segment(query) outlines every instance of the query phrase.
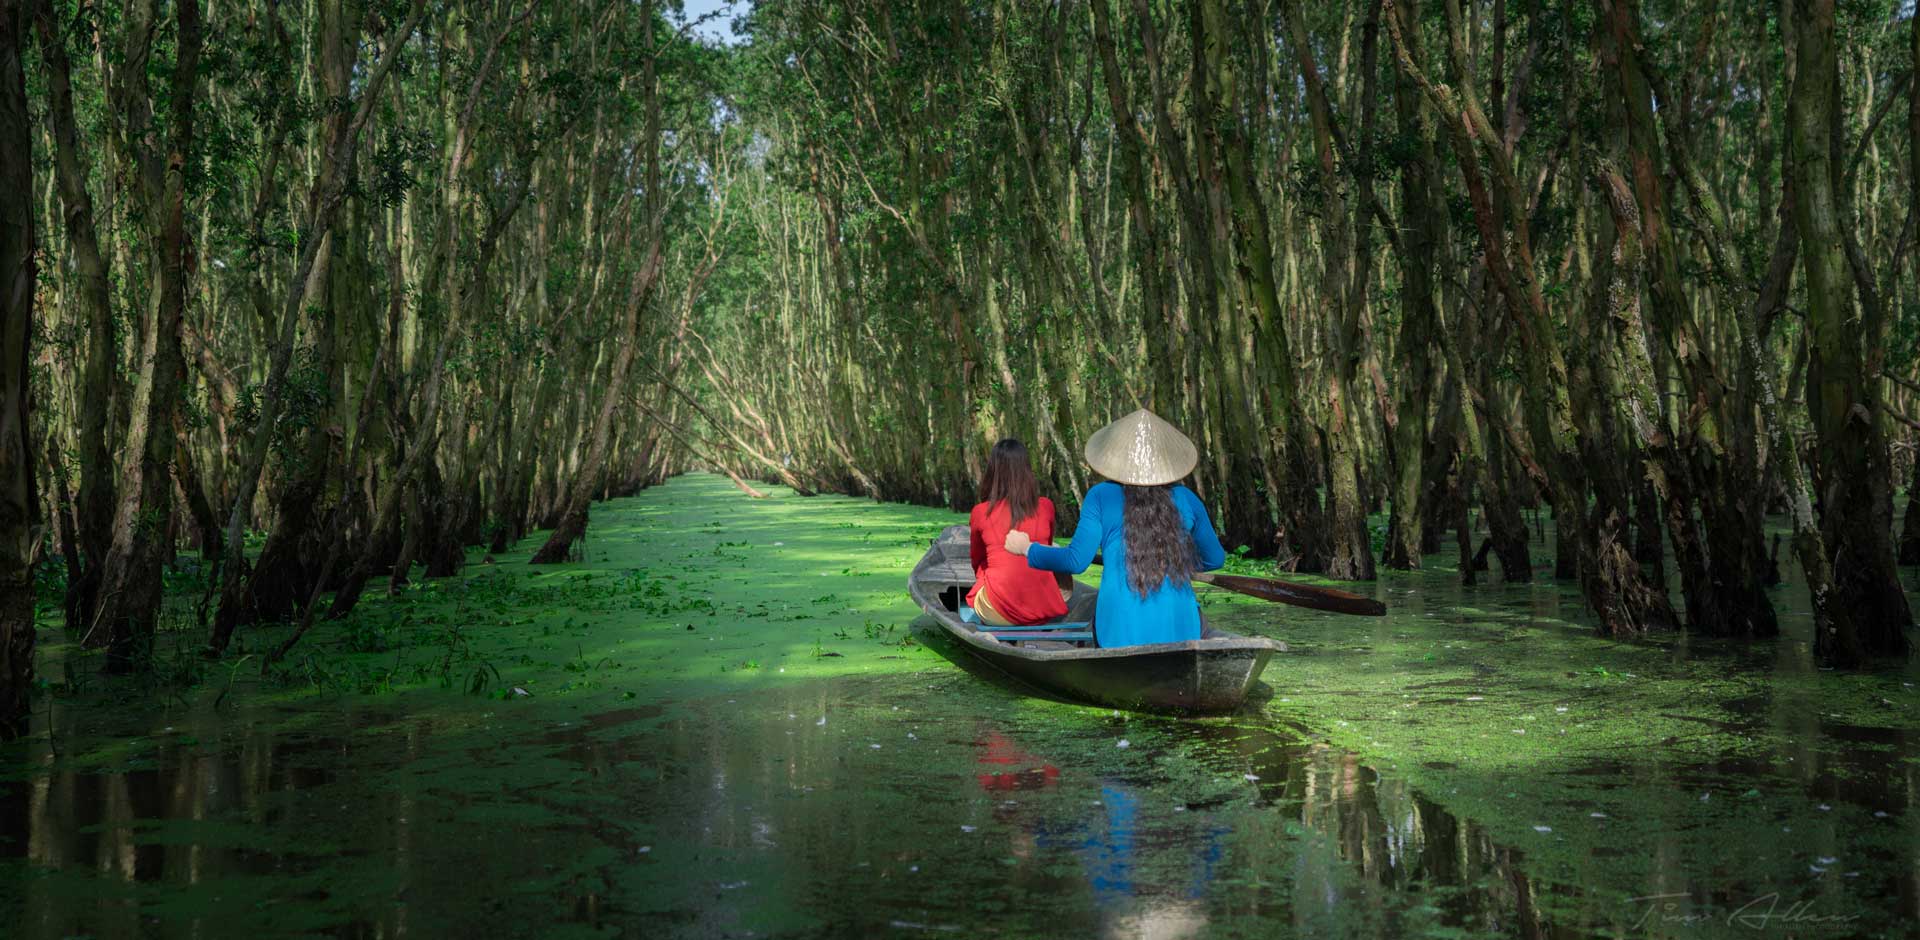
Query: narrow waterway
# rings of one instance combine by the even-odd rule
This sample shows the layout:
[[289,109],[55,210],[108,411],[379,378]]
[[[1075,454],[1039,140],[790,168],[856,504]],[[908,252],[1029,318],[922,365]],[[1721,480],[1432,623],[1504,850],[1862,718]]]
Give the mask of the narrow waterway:
[[1038,698],[986,671],[919,617],[904,593],[905,573],[949,514],[840,498],[748,500],[718,478],[690,477],[596,509],[586,564],[566,573],[528,569],[521,553],[371,605],[347,625],[322,625],[299,666],[267,682],[221,665],[183,693],[93,682],[54,696],[31,741],[8,750],[0,783],[0,910],[10,936],[1196,937],[1350,936],[1905,937],[1920,918],[1920,741],[1913,670],[1867,676],[1825,675],[1806,664],[1803,636],[1751,648],[1605,643],[1589,636],[1572,597],[1550,584],[1459,589],[1450,570],[1390,575],[1376,588],[1393,615],[1364,621],[1219,599],[1210,617],[1290,642],[1242,714],[1204,721],[1143,717]]

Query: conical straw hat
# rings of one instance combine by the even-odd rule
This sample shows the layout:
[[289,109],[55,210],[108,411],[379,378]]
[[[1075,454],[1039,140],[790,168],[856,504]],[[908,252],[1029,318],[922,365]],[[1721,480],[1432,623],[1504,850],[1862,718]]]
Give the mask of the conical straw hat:
[[1191,440],[1163,419],[1143,408],[1121,418],[1094,433],[1086,444],[1084,455],[1089,465],[1106,478],[1124,484],[1148,486],[1172,483],[1186,477],[1197,465],[1198,455],[1196,446]]

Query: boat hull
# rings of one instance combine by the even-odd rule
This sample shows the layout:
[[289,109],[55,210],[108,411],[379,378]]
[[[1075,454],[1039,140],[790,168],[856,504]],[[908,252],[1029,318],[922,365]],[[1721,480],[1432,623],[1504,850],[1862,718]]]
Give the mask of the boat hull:
[[[1230,712],[1242,705],[1274,653],[1286,647],[1268,638],[1242,636],[1208,627],[1200,640],[1113,648],[1075,648],[1067,644],[1041,643],[1018,645],[1003,643],[959,618],[958,606],[974,579],[969,556],[967,526],[953,526],[941,533],[910,577],[909,589],[916,602],[951,636],[977,657],[1024,684],[1061,697],[1127,710],[1190,713]],[[1092,621],[1097,590],[1076,581],[1069,604],[1069,621]]]

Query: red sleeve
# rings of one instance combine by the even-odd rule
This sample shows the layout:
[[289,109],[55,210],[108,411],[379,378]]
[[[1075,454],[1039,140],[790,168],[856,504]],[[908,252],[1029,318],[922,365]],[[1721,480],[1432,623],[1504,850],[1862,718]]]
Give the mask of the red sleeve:
[[1037,502],[1029,534],[1035,542],[1048,545],[1052,543],[1053,528],[1055,520],[1055,509],[1051,500],[1045,497],[1040,497]]
[[972,568],[977,572],[986,568],[988,563],[987,548],[983,539],[982,528],[984,517],[982,510],[985,504],[976,504],[970,513],[970,551]]

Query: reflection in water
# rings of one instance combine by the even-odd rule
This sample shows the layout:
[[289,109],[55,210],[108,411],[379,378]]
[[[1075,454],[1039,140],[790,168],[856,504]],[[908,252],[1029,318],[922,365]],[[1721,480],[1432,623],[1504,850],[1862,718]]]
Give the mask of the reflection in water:
[[[1043,848],[1064,848],[1079,859],[1096,905],[1108,919],[1107,936],[1182,938],[1196,935],[1208,923],[1201,903],[1210,891],[1214,866],[1222,855],[1221,840],[1229,831],[1221,826],[1204,826],[1197,832],[1179,829],[1163,832],[1140,832],[1141,793],[1118,783],[1104,783],[1100,788],[1099,813],[1070,825],[1041,826],[1036,842]],[[1137,855],[1149,852],[1168,855],[1191,854],[1191,877],[1183,884],[1143,885],[1136,879]]]
[[[232,716],[209,716],[200,740],[175,732],[100,769],[80,769],[32,754],[43,769],[0,785],[0,910],[14,937],[318,934],[373,937],[544,934],[568,925],[645,936],[899,936],[922,932],[1005,937],[1398,936],[1450,930],[1519,937],[1752,935],[1727,926],[1651,922],[1625,898],[1671,894],[1726,910],[1768,890],[1821,899],[1823,913],[1875,915],[1821,937],[1891,930],[1915,915],[1916,849],[1897,820],[1872,829],[1868,811],[1782,819],[1766,802],[1728,811],[1692,798],[1694,781],[1728,776],[1787,793],[1804,782],[1766,767],[1607,768],[1642,801],[1648,826],[1544,834],[1524,852],[1441,807],[1459,794],[1423,794],[1289,728],[1122,718],[984,695],[960,674],[935,693],[902,692],[899,680],[842,680],[678,707],[629,709],[584,718],[524,709],[462,720],[348,715],[331,735],[218,730],[248,725]],[[1834,871],[1810,881],[1801,861],[1757,858],[1781,827],[1799,827]],[[1861,806],[1911,805],[1910,769],[1851,779]],[[1473,795],[1492,821],[1504,788],[1543,787],[1545,780],[1489,780]]]
[[[1035,850],[1064,852],[1076,858],[1104,925],[1101,935],[1149,940],[1178,940],[1199,935],[1208,922],[1202,903],[1213,881],[1213,868],[1222,856],[1222,839],[1230,831],[1220,825],[1206,827],[1197,835],[1183,828],[1165,833],[1144,833],[1139,830],[1143,793],[1116,780],[1100,781],[1095,812],[1069,822],[1018,812],[1018,801],[1008,800],[996,818],[1015,827],[1013,853],[1016,858],[1030,858]],[[994,771],[978,775],[982,789],[994,793],[1037,790],[1057,785],[1061,769],[1021,750],[1005,733],[987,729],[976,743],[979,762]],[[1194,861],[1191,879],[1175,893],[1160,892],[1135,880],[1140,855],[1149,852],[1157,854],[1190,853]]]
[[[275,794],[298,794],[327,786],[335,776],[328,763],[338,756],[340,741],[245,733],[228,749],[205,751],[189,736],[173,736],[128,758],[119,772],[62,771],[32,774],[0,785],[0,863],[23,864],[28,872],[84,873],[102,890],[75,897],[70,886],[46,877],[23,878],[21,894],[0,893],[24,935],[67,935],[84,931],[111,936],[149,933],[151,925],[139,908],[143,885],[200,886],[236,873],[290,873],[301,868],[303,856],[324,846],[275,843],[270,833],[292,809]],[[217,921],[195,915],[182,924],[197,933],[217,927]]]
[[1051,786],[1059,781],[1060,769],[1023,752],[1004,734],[996,730],[985,730],[979,740],[975,742],[979,755],[977,759],[987,772],[980,773],[978,780],[983,789],[990,791],[1036,790]]

